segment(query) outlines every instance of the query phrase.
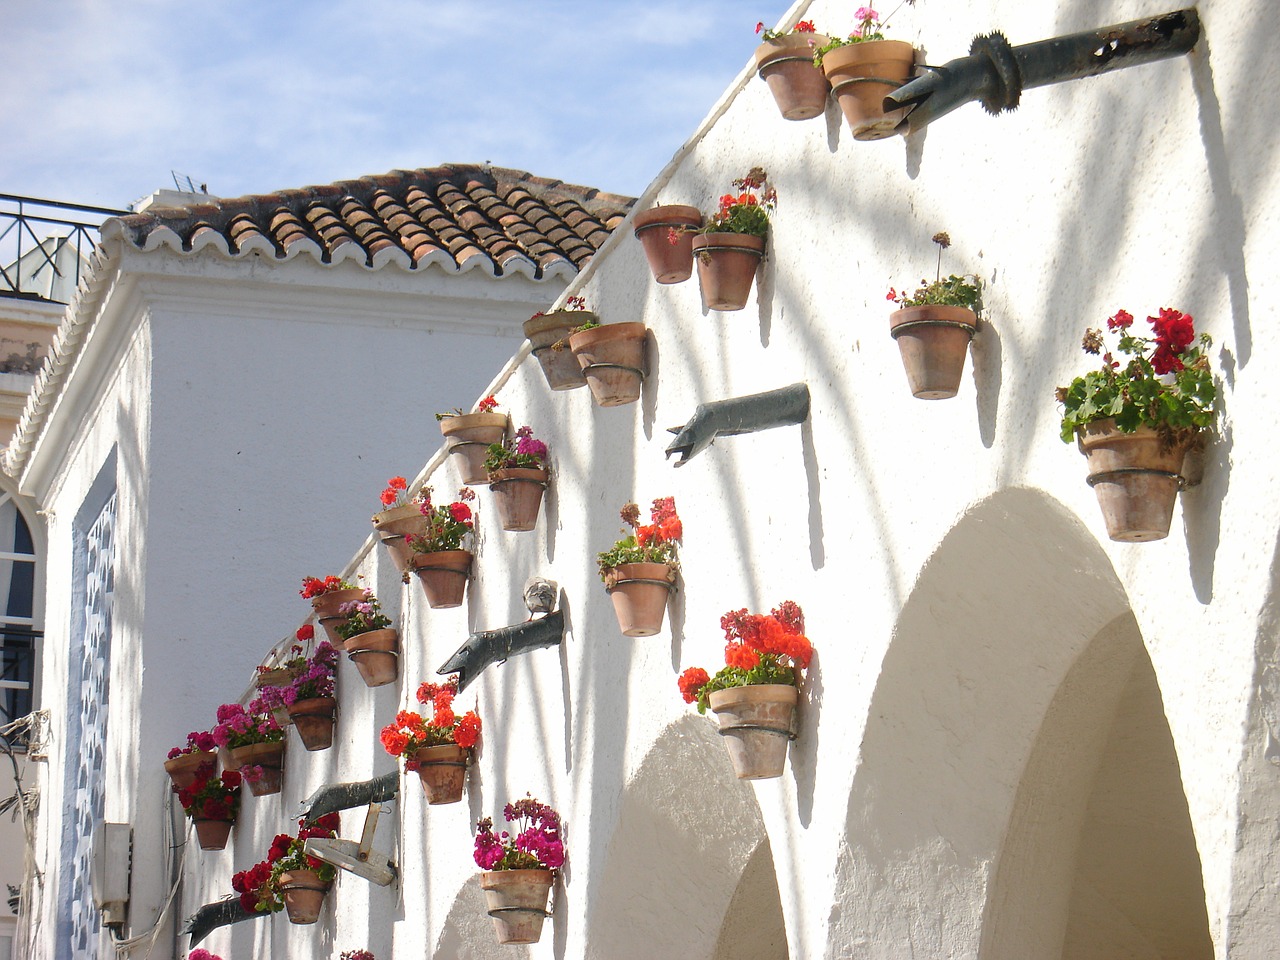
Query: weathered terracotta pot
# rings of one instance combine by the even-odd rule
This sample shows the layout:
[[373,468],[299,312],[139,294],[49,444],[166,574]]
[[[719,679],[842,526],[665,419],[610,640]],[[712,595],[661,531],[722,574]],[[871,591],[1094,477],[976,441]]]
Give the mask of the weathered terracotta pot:
[[181,755],[175,758],[164,762],[164,768],[170,777],[174,787],[180,790],[192,785],[201,766],[205,764],[211,764],[214,777],[218,774],[219,763],[217,753],[212,751],[201,751]]
[[403,573],[408,567],[411,552],[404,537],[412,535],[425,535],[428,525],[427,518],[422,514],[418,503],[408,503],[376,514],[372,520],[383,544],[387,547],[398,570]]
[[489,473],[489,482],[502,528],[507,531],[530,531],[536,527],[539,511],[550,473],[545,469],[506,468]]
[[1177,494],[1183,483],[1180,475],[1187,452],[1193,441],[1165,447],[1157,431],[1145,426],[1130,434],[1120,432],[1112,418],[1090,422],[1077,431],[1078,447],[1087,458],[1089,473],[1088,482],[1094,488],[1111,540],[1125,542],[1146,542],[1167,538]]
[[462,799],[470,751],[452,743],[419,749],[412,758],[419,764],[416,771],[420,779],[429,805],[439,805],[457,802]]
[[336,699],[332,697],[320,697],[296,701],[287,707],[295,728],[306,750],[312,752],[327,749],[332,746],[334,729],[336,722]]
[[874,140],[893,136],[906,113],[905,109],[896,109],[885,113],[882,102],[890,92],[907,81],[914,72],[915,50],[908,42],[890,40],[876,40],[851,44],[831,50],[823,56],[823,69],[855,139]]
[[697,265],[703,303],[709,309],[720,311],[736,311],[745,308],[765,247],[765,238],[743,234],[725,233],[699,234],[694,238],[692,246]]
[[530,341],[533,354],[538,361],[550,388],[554,391],[571,390],[587,384],[579,365],[568,348],[567,339],[575,328],[587,322],[598,322],[596,315],[588,311],[572,311],[560,310],[530,318],[523,325],[524,336]]
[[230,752],[231,766],[238,770],[244,775],[244,768],[248,766],[257,766],[262,768],[262,776],[255,780],[245,777],[244,781],[253,796],[263,796],[280,793],[281,788],[285,746],[283,740],[231,748]]
[[897,342],[912,394],[919,399],[942,399],[954,397],[959,389],[968,347],[977,327],[977,319],[973,311],[963,307],[931,304],[904,308],[893,312],[890,318],[891,334]]
[[196,834],[199,845],[202,850],[220,850],[224,849],[228,841],[233,822],[229,820],[199,818],[193,820]]
[[331,881],[322,881],[315,870],[294,870],[281,873],[279,879],[279,887],[289,921],[295,924],[311,924],[317,922],[326,895],[331,885]]
[[484,871],[480,875],[480,884],[485,893],[487,911],[492,920],[497,939],[500,944],[524,944],[538,942],[545,917],[549,916],[546,909],[553,880],[552,870],[521,870]]
[[312,598],[312,604],[320,624],[324,630],[331,644],[339,645],[343,642],[341,637],[335,629],[349,618],[339,614],[339,608],[346,603],[363,599],[365,592],[361,587],[351,589],[333,590]]
[[761,43],[754,54],[758,75],[767,83],[784,119],[798,121],[820,116],[825,111],[830,85],[822,70],[814,66],[812,60],[814,49],[829,42],[829,37],[815,33],[795,33]]
[[639,321],[608,324],[575,333],[569,339],[570,347],[583,372],[597,405],[607,407],[632,403],[639,399],[645,372],[645,353],[647,328]]
[[[675,284],[689,279],[693,269],[692,244],[695,232],[703,223],[702,213],[696,207],[685,205],[663,205],[636,212],[633,223],[634,235],[641,243],[651,270],[658,284]],[[674,231],[675,243],[670,242]]]
[[377,687],[394,682],[398,675],[398,632],[391,627],[358,634],[345,641],[344,647],[350,659],[355,665],[367,687]]
[[462,483],[470,485],[482,485],[488,482],[487,471],[484,466],[488,445],[503,442],[507,427],[507,415],[498,413],[473,413],[443,418],[439,422],[441,431],[448,442],[448,450],[462,475]]
[[662,628],[668,598],[674,582],[672,569],[668,564],[654,563],[630,563],[614,567],[605,586],[610,594],[621,631],[626,637],[645,637],[657,634]]
[[[288,667],[280,667],[273,669],[259,672],[255,680],[255,685],[259,690],[269,687],[288,687],[301,672],[298,668]],[[272,707],[271,712],[273,717],[278,725],[283,728],[292,724],[292,720],[283,704]]]
[[710,707],[717,714],[723,738],[738,779],[760,779],[775,778],[782,775],[788,746],[795,733],[795,710],[798,699],[798,688],[789,684],[756,684],[714,691],[709,694]]
[[421,582],[430,607],[436,609],[457,607],[463,603],[473,555],[465,549],[414,554],[411,567]]

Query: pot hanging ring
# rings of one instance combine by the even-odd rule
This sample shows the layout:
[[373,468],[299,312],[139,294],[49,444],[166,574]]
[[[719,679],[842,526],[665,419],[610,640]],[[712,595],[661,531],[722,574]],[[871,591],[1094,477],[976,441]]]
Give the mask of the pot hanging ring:
[[1091,474],[1085,480],[1091,488],[1100,483],[1107,482],[1128,475],[1152,475],[1177,481],[1180,490],[1187,486],[1187,479],[1176,472],[1142,467],[1122,467],[1107,471]]
[[784,736],[793,741],[797,739],[797,734],[788,727],[779,727],[768,725],[743,723],[719,727],[718,733],[722,736],[741,730],[748,730],[772,733],[777,735]]

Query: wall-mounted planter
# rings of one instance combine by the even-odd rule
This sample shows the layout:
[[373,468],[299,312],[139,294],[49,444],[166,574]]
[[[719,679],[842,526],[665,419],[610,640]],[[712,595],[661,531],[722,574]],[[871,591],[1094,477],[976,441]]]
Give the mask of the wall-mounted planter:
[[507,531],[529,531],[535,528],[549,476],[548,470],[510,467],[491,472],[488,477],[498,515],[503,529]]
[[173,759],[164,761],[164,767],[176,789],[181,790],[191,786],[195,781],[197,772],[204,763],[213,764],[213,776],[217,777],[219,770],[218,754],[213,751],[198,751],[191,753],[183,754]]
[[294,726],[306,750],[311,752],[328,749],[332,746],[336,712],[336,699],[332,697],[320,697],[296,701],[286,706]]
[[697,264],[703,303],[709,309],[720,311],[736,311],[745,308],[765,247],[765,238],[745,234],[713,233],[694,236],[692,247]]
[[767,84],[784,119],[798,121],[812,118],[824,114],[830,85],[823,71],[812,64],[814,48],[824,46],[831,38],[817,33],[795,33],[763,42],[756,50],[754,55],[758,74]]
[[1119,432],[1113,418],[1089,422],[1077,432],[1078,447],[1087,459],[1089,472],[1088,481],[1095,491],[1111,540],[1125,542],[1145,542],[1167,538],[1177,493],[1185,482],[1180,474],[1190,444],[1186,443],[1165,447],[1158,432],[1142,425],[1132,434]]
[[415,554],[412,563],[412,569],[421,582],[430,607],[436,609],[457,607],[463,603],[473,555],[464,549]]
[[908,42],[890,40],[875,40],[849,44],[827,52],[823,57],[823,69],[855,139],[874,140],[893,136],[906,111],[902,108],[885,112],[883,106],[884,97],[907,81],[914,71],[915,50]]
[[674,572],[671,566],[661,563],[632,563],[619,565],[613,568],[606,583],[606,588],[612,600],[619,626],[625,637],[644,637],[656,635],[662,629],[668,597],[674,586]]
[[224,849],[228,841],[234,821],[222,819],[205,819],[201,818],[193,820],[198,843],[201,849],[214,851]]
[[408,567],[411,552],[406,543],[405,537],[425,535],[428,526],[426,518],[422,515],[418,503],[409,503],[386,510],[374,515],[373,523],[383,544],[387,547],[398,570],[403,573]]
[[522,331],[532,346],[532,352],[538,361],[550,388],[554,391],[575,389],[585,385],[586,381],[580,367],[567,345],[567,339],[575,328],[587,322],[598,322],[596,315],[587,311],[560,310],[535,316],[524,322]]
[[[253,796],[263,796],[280,793],[281,789],[285,746],[282,740],[236,747],[230,750],[230,765],[240,771]],[[246,767],[253,769],[246,773]]]
[[959,390],[967,348],[977,328],[977,316],[967,308],[947,305],[928,304],[896,310],[890,317],[891,334],[897,342],[912,394],[919,399],[942,399],[954,397]]
[[724,741],[738,779],[763,779],[780,777],[783,772],[788,745],[795,736],[795,718],[798,690],[791,684],[755,684],[713,691],[709,696],[710,707],[717,715],[720,733]]
[[417,763],[416,769],[429,805],[440,805],[458,802],[462,799],[465,783],[466,772],[470,758],[470,751],[455,744],[444,744],[420,749],[411,758]]
[[539,942],[544,919],[551,914],[546,910],[554,877],[549,869],[485,871],[480,874],[480,884],[485,893],[487,911],[492,920],[496,937],[500,944],[525,944]]
[[398,675],[398,634],[395,629],[388,628],[365,632],[350,638],[343,643],[349,658],[355,665],[367,687],[377,687],[394,682]]
[[318,872],[311,870],[282,871],[279,878],[279,889],[290,922],[296,924],[312,924],[317,922],[326,895],[333,881],[321,881]]
[[507,427],[507,418],[505,414],[495,413],[473,413],[446,417],[439,421],[441,431],[448,443],[448,450],[462,474],[462,483],[469,485],[482,485],[488,482],[487,471],[483,467],[488,445],[503,442]]
[[339,608],[345,603],[364,599],[364,590],[359,588],[332,590],[316,596],[311,599],[314,611],[331,644],[339,646],[343,643],[342,638],[337,632],[337,627],[346,622],[347,617],[340,615]]
[[607,407],[632,403],[639,399],[645,372],[645,352],[647,329],[644,324],[636,322],[606,324],[573,334],[569,339],[570,348],[580,365],[597,405]]
[[702,213],[696,207],[685,205],[662,205],[637,212],[633,222],[634,235],[641,243],[650,268],[657,282],[661,284],[675,284],[689,279],[693,269],[692,244],[695,232],[703,223]]

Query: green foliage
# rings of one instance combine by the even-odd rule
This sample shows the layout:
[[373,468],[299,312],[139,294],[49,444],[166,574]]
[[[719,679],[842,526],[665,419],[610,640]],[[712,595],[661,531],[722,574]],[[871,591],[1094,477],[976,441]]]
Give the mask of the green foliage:
[[695,705],[701,715],[710,707],[709,696],[714,691],[756,684],[796,684],[795,669],[791,666],[782,664],[774,657],[762,656],[758,664],[749,670],[734,666],[726,666],[713,675],[700,689]]
[[896,302],[903,308],[922,305],[947,305],[964,307],[977,312],[981,299],[981,281],[978,277],[970,275],[961,276],[953,274],[947,277],[930,282],[924,279],[920,281],[921,285],[914,293],[898,292],[892,287],[887,298]]

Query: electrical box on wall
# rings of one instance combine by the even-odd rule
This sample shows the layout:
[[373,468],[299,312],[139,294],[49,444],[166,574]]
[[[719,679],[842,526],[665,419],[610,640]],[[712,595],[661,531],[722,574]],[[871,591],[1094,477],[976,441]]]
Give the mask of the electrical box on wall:
[[132,832],[129,824],[101,822],[97,825],[94,836],[90,877],[93,900],[102,913],[102,923],[107,926],[120,926],[124,925],[130,885]]

